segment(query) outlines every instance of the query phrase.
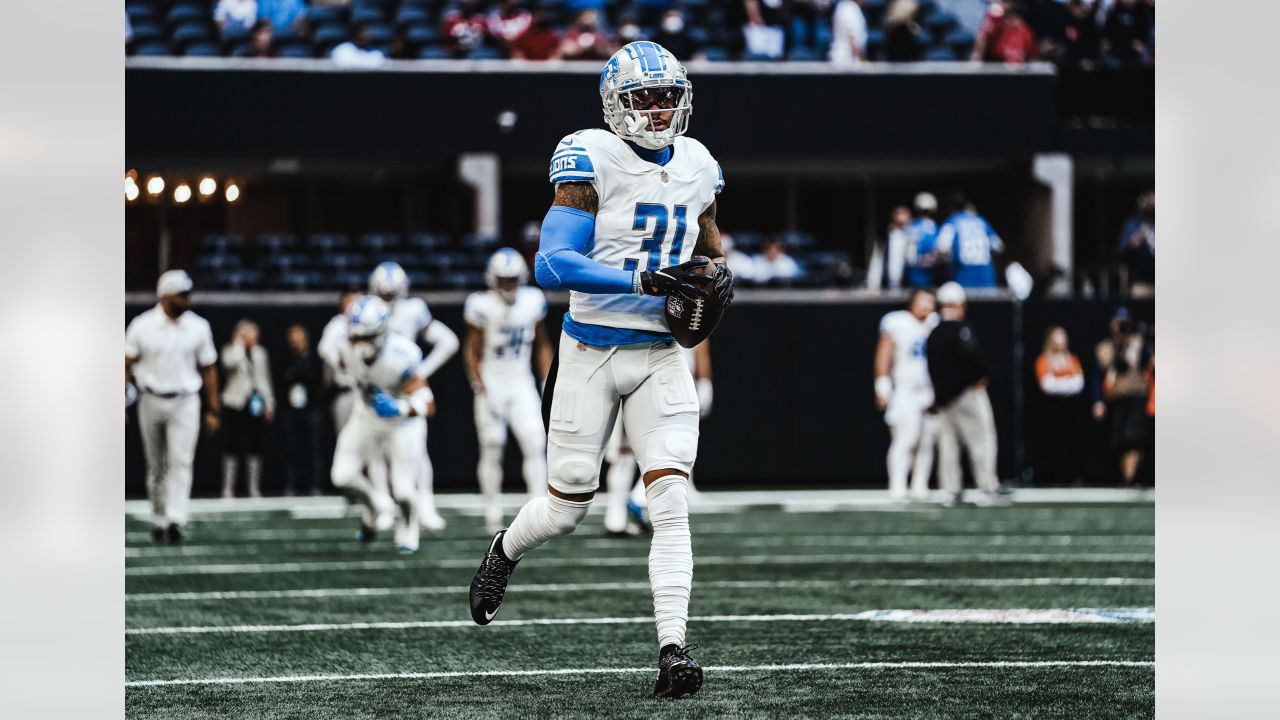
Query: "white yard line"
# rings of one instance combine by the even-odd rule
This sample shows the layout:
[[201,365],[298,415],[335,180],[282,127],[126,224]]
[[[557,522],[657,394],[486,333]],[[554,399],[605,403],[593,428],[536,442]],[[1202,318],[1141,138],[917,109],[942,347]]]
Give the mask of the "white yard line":
[[[825,622],[851,621],[856,622],[1016,624],[1074,624],[1151,623],[1155,621],[1153,608],[1083,609],[1014,609],[951,609],[917,610],[898,609],[870,610],[852,613],[810,614],[762,614],[695,616],[689,618],[689,623]],[[126,629],[126,635],[155,635],[331,632],[336,631],[465,628],[479,627],[471,620],[334,623],[311,623],[288,625],[177,626],[132,628]],[[568,618],[547,618],[494,621],[491,625],[500,627],[610,625],[645,624],[655,622],[652,616],[638,617]]]
[[[525,670],[412,672],[408,673],[306,675],[267,677],[164,679],[126,681],[125,686],[130,688],[184,685],[237,685],[275,683],[295,683],[415,679],[485,678],[633,674],[653,674],[654,668],[597,668]],[[778,672],[849,670],[912,669],[1022,669],[1088,667],[1154,667],[1154,661],[1116,660],[1064,660],[1060,661],[1003,661],[969,662],[925,661],[772,664],[743,666],[707,666],[705,671],[715,673]]]
[[[1015,562],[1060,563],[1068,562],[1099,563],[1154,562],[1153,553],[980,553],[972,554],[926,553],[922,554],[849,554],[709,556],[695,557],[695,565],[751,566],[760,565],[864,564],[907,563],[937,564],[970,562],[975,563],[1004,563]],[[422,559],[343,561],[327,561],[307,563],[215,564],[157,565],[125,568],[126,576],[148,576],[258,574],[347,570],[420,569],[454,569],[478,567],[478,557],[469,559]],[[604,558],[537,558],[538,567],[600,567],[647,566],[649,560],[643,556]]]
[[[841,547],[915,547],[937,545],[1010,546],[1109,547],[1154,545],[1154,535],[1094,535],[1086,534],[1028,535],[982,534],[966,535],[934,534],[857,534],[851,535],[837,535],[749,536],[736,539],[732,543],[740,547],[767,548],[792,546]],[[173,547],[132,547],[125,550],[125,558],[195,557],[234,554],[258,554],[263,548],[249,544],[204,544]],[[354,541],[346,542],[286,542],[270,545],[271,552],[288,553],[368,553],[371,549]],[[424,542],[428,552],[441,547],[473,549],[481,547],[488,541],[484,538],[428,539]],[[566,547],[600,550],[630,550],[628,543],[613,539],[594,539],[568,543]]]
[[[777,581],[699,581],[696,587],[711,589],[782,589],[878,587],[1059,587],[1076,586],[1099,587],[1154,586],[1155,578],[1125,577],[1035,577],[1031,578],[867,578],[838,581],[809,580]],[[401,587],[322,588],[283,590],[183,592],[138,593],[125,595],[128,602],[214,601],[233,600],[379,597],[410,595],[460,595],[468,590],[466,586],[411,586]],[[602,582],[594,583],[517,584],[510,587],[509,594],[554,593],[623,590],[649,590],[648,582]]]

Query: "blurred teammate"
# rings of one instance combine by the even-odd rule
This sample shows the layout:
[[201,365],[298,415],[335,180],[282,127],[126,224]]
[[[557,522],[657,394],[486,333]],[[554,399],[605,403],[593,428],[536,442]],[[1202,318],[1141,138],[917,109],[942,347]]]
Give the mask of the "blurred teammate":
[[[608,536],[616,538],[630,537],[639,531],[651,532],[647,514],[647,498],[644,484],[636,481],[636,461],[623,431],[621,422],[616,421],[604,456],[610,465],[606,478],[606,505],[604,524]],[[693,348],[681,348],[681,353],[694,379],[699,402],[699,420],[704,419],[710,414],[713,400],[711,369],[710,340],[705,340]],[[697,493],[690,470],[689,481],[689,493],[691,502]]]
[[570,309],[564,320],[549,412],[548,454],[549,496],[528,501],[509,528],[496,534],[469,589],[472,618],[487,625],[498,611],[514,567],[525,554],[554,537],[571,533],[585,516],[596,491],[603,450],[614,421],[619,415],[644,476],[653,531],[649,563],[659,647],[659,669],[654,696],[684,698],[701,688],[703,672],[684,643],[693,565],[687,502],[688,476],[696,458],[699,398],[664,317],[665,295],[702,298],[711,286],[725,305],[732,301],[732,272],[719,263],[710,277],[707,258],[723,258],[716,222],[716,195],[724,185],[719,165],[701,143],[683,137],[691,110],[691,87],[684,68],[665,48],[644,40],[624,46],[607,62],[598,84],[605,118],[612,132],[592,128],[566,135],[554,149],[549,173],[556,195],[544,221],[534,272],[543,288],[570,290]]
[[125,341],[125,371],[126,389],[132,377],[140,394],[137,413],[147,466],[147,490],[152,509],[152,542],[180,543],[188,515],[193,463],[201,422],[199,393],[203,386],[206,404],[203,422],[206,433],[218,430],[220,409],[216,367],[217,355],[208,321],[191,311],[192,280],[184,270],[170,270],[161,275],[157,284],[158,305],[134,318],[127,326]]
[[[417,484],[426,454],[426,417],[432,409],[433,396],[425,381],[414,372],[422,360],[421,350],[409,339],[390,331],[390,310],[383,301],[373,296],[365,296],[356,301],[350,308],[347,337],[340,347],[340,354],[356,385],[358,397],[349,419],[338,436],[331,476],[334,486],[368,509],[378,524],[367,532],[387,528],[389,519],[399,511],[395,521],[395,544],[399,552],[415,552],[419,545]],[[386,497],[374,491],[362,469],[384,459],[390,465],[389,479],[395,506],[389,506]]]
[[464,317],[468,326],[465,357],[467,374],[475,394],[474,411],[480,454],[477,475],[486,502],[485,525],[487,534],[495,534],[504,527],[501,503],[502,461],[509,427],[521,448],[525,483],[531,498],[546,494],[546,437],[540,412],[541,398],[531,367],[531,353],[537,361],[538,375],[544,382],[551,364],[551,347],[542,321],[548,309],[543,291],[526,285],[529,273],[524,259],[514,250],[504,247],[492,255],[485,270],[489,291],[472,293],[464,304]]
[[934,277],[936,261],[937,226],[934,218],[937,211],[937,198],[929,192],[919,192],[913,200],[913,217],[905,228],[906,241],[905,252],[906,285],[915,288],[930,288],[936,285]]
[[[425,301],[420,298],[408,297],[409,282],[406,273],[401,266],[393,262],[383,262],[376,267],[369,277],[369,292],[385,301],[390,308],[390,331],[401,334],[415,343],[420,339],[432,347],[415,372],[421,379],[426,380],[458,351],[459,340],[455,333],[442,323],[434,319]],[[428,455],[421,467],[419,481],[421,524],[428,529],[437,532],[445,529],[446,523],[436,510],[433,488],[433,467]]]
[[930,474],[932,470],[936,422],[924,412],[933,402],[933,392],[925,355],[925,342],[938,322],[933,295],[928,290],[916,289],[911,294],[907,309],[890,312],[882,318],[875,358],[875,400],[877,408],[885,413],[885,422],[890,427],[891,440],[887,457],[890,498],[897,500],[907,499],[907,474],[911,473],[911,490],[914,500],[927,499]]
[[936,242],[936,252],[951,262],[954,281],[964,288],[996,288],[996,276],[993,256],[1004,252],[1003,241],[985,218],[978,214],[974,203],[959,195],[955,201],[957,209],[946,221],[938,231]]
[[1007,501],[999,494],[1000,483],[996,473],[997,439],[992,409],[986,390],[988,369],[980,355],[972,327],[965,322],[966,300],[964,289],[956,282],[948,282],[939,288],[937,295],[942,320],[929,336],[926,345],[927,362],[935,397],[933,408],[938,418],[938,457],[940,484],[949,497],[948,504],[954,504],[960,498],[962,481],[959,447],[962,442],[970,458],[972,474],[986,504],[999,504]]

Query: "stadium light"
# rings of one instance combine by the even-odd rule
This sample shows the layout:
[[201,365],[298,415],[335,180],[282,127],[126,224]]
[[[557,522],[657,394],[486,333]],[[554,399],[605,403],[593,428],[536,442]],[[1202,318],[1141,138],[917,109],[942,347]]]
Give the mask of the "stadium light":
[[198,184],[198,190],[200,195],[204,198],[211,196],[216,192],[217,187],[217,183],[215,179],[206,175],[205,177],[201,178]]
[[163,193],[165,186],[164,179],[158,175],[153,175],[148,178],[146,182],[146,189],[149,195],[154,196],[158,196]]
[[140,194],[140,191],[136,183],[127,179],[125,187],[125,197],[128,202],[133,202],[137,200]]
[[225,198],[228,203],[235,203],[239,198],[241,193],[237,184],[233,181],[228,181],[225,188]]
[[192,191],[189,185],[184,182],[180,182],[175,188],[173,194],[173,198],[176,203],[181,204],[185,203],[191,199]]

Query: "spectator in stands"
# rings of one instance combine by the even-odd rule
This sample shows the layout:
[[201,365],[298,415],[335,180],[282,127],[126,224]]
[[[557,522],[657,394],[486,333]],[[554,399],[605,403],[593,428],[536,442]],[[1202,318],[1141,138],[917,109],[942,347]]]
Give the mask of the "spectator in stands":
[[861,8],[862,0],[839,0],[835,7],[832,23],[833,37],[829,55],[830,62],[841,67],[854,67],[866,59],[866,46],[868,34],[866,20]]
[[973,60],[1019,64],[1035,59],[1037,51],[1035,35],[1011,0],[998,0],[990,5],[975,43],[972,55]]
[[937,227],[935,218],[938,204],[935,196],[928,192],[919,192],[913,200],[913,216],[907,227],[907,243],[904,249],[904,257],[906,280],[909,287],[916,288],[930,288],[940,284],[935,277],[937,266],[936,242],[937,238]]
[[599,13],[595,10],[583,10],[577,15],[573,24],[562,36],[560,54],[564,60],[606,60],[617,50],[616,42],[599,27]]
[[1065,45],[1061,61],[1064,67],[1083,70],[1093,70],[1100,51],[1100,31],[1091,5],[1083,0],[1067,0],[1066,9],[1068,14],[1065,30]]
[[1149,191],[1138,197],[1136,214],[1126,220],[1120,236],[1120,255],[1128,271],[1129,291],[1134,298],[1154,298],[1155,284],[1154,239],[1155,229],[1155,204],[1154,191]]
[[281,376],[283,395],[286,400],[280,412],[281,427],[287,459],[284,469],[284,495],[293,495],[301,489],[299,480],[312,495],[319,495],[328,472],[325,459],[323,402],[325,365],[312,350],[306,329],[300,325],[293,325],[287,330],[288,359]]
[[757,278],[756,274],[757,270],[755,260],[749,255],[736,249],[736,244],[730,234],[721,232],[721,246],[724,253],[725,261],[737,280],[752,283],[756,282]]
[[1064,328],[1055,325],[1046,332],[1043,350],[1035,364],[1035,372],[1040,394],[1038,401],[1038,461],[1035,475],[1052,483],[1078,480],[1082,474],[1079,422],[1085,407],[1081,404],[1085,382],[1083,369],[1078,359],[1069,349],[1068,336]]
[[[639,19],[634,13],[627,11],[619,14],[617,24],[618,26],[617,37],[619,43],[623,44],[627,44],[631,42],[648,39],[639,24]],[[689,59],[684,55],[677,53],[673,50],[677,57],[683,60]]]
[[484,43],[487,32],[487,21],[476,0],[462,0],[457,6],[446,14],[442,24],[441,33],[445,40],[445,47],[457,58],[466,58],[474,50]]
[[921,61],[929,41],[928,36],[915,19],[918,9],[917,0],[894,0],[889,7],[884,21],[885,43],[885,53],[887,61],[898,62]]
[[1144,451],[1151,439],[1151,423],[1147,411],[1150,395],[1148,370],[1152,353],[1142,330],[1131,320],[1127,309],[1122,307],[1115,314],[1110,324],[1111,337],[1100,342],[1094,351],[1100,374],[1094,388],[1095,398],[1093,413],[1095,420],[1110,419],[1109,436],[1112,449],[1119,455],[1122,480],[1125,485],[1132,485],[1136,480],[1142,461]]
[[250,43],[237,51],[237,56],[261,58],[276,57],[278,53],[274,46],[274,31],[270,21],[264,18],[258,20],[254,25],[250,35]]
[[548,10],[540,9],[533,14],[529,28],[513,41],[510,48],[512,58],[527,60],[543,60],[558,59],[560,52],[560,40],[556,30],[552,26],[552,19]]
[[301,32],[305,29],[307,7],[304,0],[258,0],[259,17],[270,21],[275,31],[281,33],[291,30]]
[[762,253],[755,257],[756,273],[756,282],[761,283],[768,283],[779,282],[785,284],[801,275],[801,269],[798,263],[786,253],[782,242],[777,239],[770,239],[765,245]]
[[897,206],[891,211],[890,222],[884,243],[876,243],[868,268],[866,285],[868,289],[877,290],[884,288],[895,290],[902,287],[911,217],[910,210],[905,206]]
[[742,35],[744,42],[746,59],[782,59],[785,49],[785,30],[786,14],[782,0],[743,0],[742,7],[743,14]]
[[352,39],[336,46],[331,50],[329,57],[336,65],[353,68],[364,68],[377,67],[385,63],[387,59],[386,55],[379,49],[372,47],[370,26],[366,23],[361,23],[355,27]]
[[1122,67],[1152,63],[1152,53],[1148,44],[1151,32],[1152,21],[1148,7],[1135,0],[1116,0],[1110,10],[1103,25],[1101,47],[1104,59],[1111,67]]
[[825,23],[832,10],[833,0],[790,0],[787,8],[790,24],[788,46],[794,48],[807,48],[818,49],[819,42],[818,31],[819,26]]
[[666,11],[662,16],[660,25],[652,40],[672,52],[678,59],[685,61],[693,57],[696,48],[686,32],[686,20],[683,11],[673,8]]
[[223,347],[220,359],[225,375],[225,383],[222,395],[226,431],[226,445],[224,449],[222,497],[234,497],[239,461],[242,457],[246,463],[248,493],[250,497],[261,497],[262,453],[265,424],[274,418],[275,398],[270,375],[270,363],[266,350],[259,344],[260,334],[257,324],[248,320],[241,320],[235,327],[231,341]]
[[258,11],[257,0],[219,0],[215,7],[213,16],[216,23],[224,34],[230,31],[241,31],[248,32],[254,25],[258,17]]
[[390,59],[402,60],[415,59],[416,57],[408,41],[406,29],[403,27],[398,27],[392,33],[388,41],[386,55]]
[[954,202],[956,210],[939,229],[936,244],[936,252],[950,264],[954,280],[966,289],[996,287],[994,255],[1005,252],[1003,241],[985,218],[979,215],[973,202],[961,195],[957,195]]
[[1064,56],[1067,38],[1066,34],[1069,12],[1062,0],[1029,0],[1022,5],[1027,25],[1038,40],[1037,54],[1040,58],[1058,63]]
[[488,34],[498,42],[508,57],[513,55],[512,48],[514,41],[529,29],[533,19],[532,14],[524,8],[521,0],[505,0],[490,13],[487,20],[488,26]]

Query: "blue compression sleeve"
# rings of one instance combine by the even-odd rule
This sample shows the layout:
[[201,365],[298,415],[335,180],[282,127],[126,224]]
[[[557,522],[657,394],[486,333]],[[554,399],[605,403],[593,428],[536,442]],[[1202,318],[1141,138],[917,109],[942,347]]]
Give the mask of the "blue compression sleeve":
[[561,206],[551,206],[542,225],[539,249],[535,257],[535,279],[540,286],[548,290],[563,289],[596,294],[630,294],[634,292],[634,276],[632,272],[605,266],[588,258],[584,253],[593,242],[595,216],[582,210]]

